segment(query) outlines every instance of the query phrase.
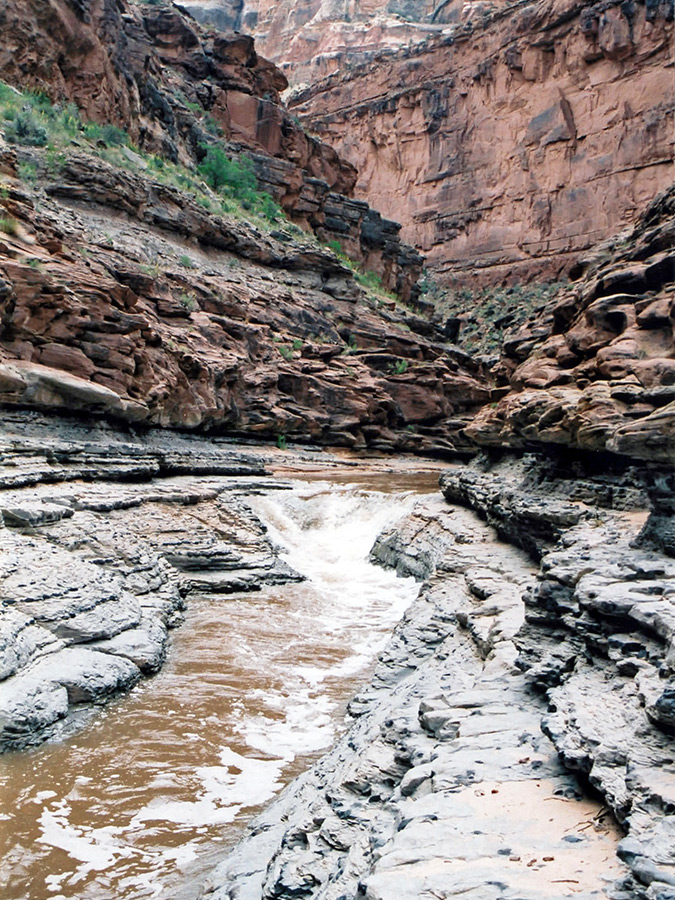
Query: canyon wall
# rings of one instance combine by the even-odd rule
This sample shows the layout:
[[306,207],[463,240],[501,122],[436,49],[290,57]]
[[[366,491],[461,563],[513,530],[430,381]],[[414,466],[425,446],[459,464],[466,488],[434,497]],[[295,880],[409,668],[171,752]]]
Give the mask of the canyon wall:
[[0,142],[0,405],[55,410],[163,427],[234,433],[271,440],[281,436],[298,441],[366,448],[472,452],[461,431],[489,395],[481,365],[445,343],[441,332],[384,293],[364,289],[341,258],[288,224],[264,231],[245,218],[204,208],[190,192],[157,180],[142,158],[134,170],[117,167],[80,147],[64,153],[55,167],[48,152],[35,147],[19,150],[20,166],[34,167],[35,185],[17,178],[16,156]]
[[467,20],[416,46],[384,54],[360,66],[350,66],[348,57],[340,70],[296,95],[291,105],[307,128],[331,143],[359,169],[356,193],[403,223],[403,236],[424,252],[439,279],[449,281],[461,277],[465,283],[494,283],[538,277],[557,278],[569,268],[581,252],[631,223],[642,208],[673,180],[673,42],[672,3],[580,3],[573,0],[551,0],[541,4],[519,3]]
[[0,78],[13,86],[43,92],[54,102],[75,104],[87,121],[122,126],[140,149],[191,167],[204,156],[206,146],[221,138],[232,154],[245,153],[252,159],[260,187],[269,192],[295,222],[326,241],[335,240],[355,259],[379,274],[386,286],[409,298],[421,267],[420,255],[400,242],[398,224],[385,220],[365,203],[351,199],[357,171],[328,145],[308,135],[281,104],[279,92],[288,86],[283,72],[257,54],[252,37],[201,29],[196,22],[172,4],[135,5],[125,0],[27,0],[11,0],[0,8],[0,29],[4,38],[0,50]]
[[483,446],[523,448],[537,444],[593,452],[609,451],[627,458],[646,460],[672,466],[675,461],[675,363],[673,348],[675,311],[675,187],[656,198],[632,230],[597,247],[579,262],[576,281],[504,343],[502,360],[495,373],[505,380],[505,396],[496,404],[485,407],[466,431]]
[[267,58],[275,61],[287,76],[291,84],[310,83],[321,77],[358,63],[366,62],[383,49],[394,50],[422,42],[429,36],[442,33],[444,24],[458,19],[465,4],[452,0],[448,3],[425,0],[305,0],[285,0],[275,3],[264,0],[183,0],[181,5],[199,21],[225,31],[239,31],[255,35],[257,45]]

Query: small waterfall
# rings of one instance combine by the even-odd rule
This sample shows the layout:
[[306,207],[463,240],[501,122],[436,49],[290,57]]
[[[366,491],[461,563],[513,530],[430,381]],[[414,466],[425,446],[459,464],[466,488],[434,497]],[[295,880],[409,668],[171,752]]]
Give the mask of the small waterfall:
[[368,668],[417,590],[417,584],[369,563],[367,555],[379,531],[407,512],[430,486],[428,477],[415,484],[369,486],[325,481],[296,482],[292,490],[247,497],[246,501],[267,526],[287,562],[306,577],[305,582],[269,587],[255,594],[193,596],[184,626],[173,633],[170,656],[162,672],[99,712],[85,729],[65,740],[0,759],[0,854],[3,860],[0,889],[3,900],[194,900],[200,880],[250,817],[285,784],[333,741],[341,726],[345,704],[367,678]]

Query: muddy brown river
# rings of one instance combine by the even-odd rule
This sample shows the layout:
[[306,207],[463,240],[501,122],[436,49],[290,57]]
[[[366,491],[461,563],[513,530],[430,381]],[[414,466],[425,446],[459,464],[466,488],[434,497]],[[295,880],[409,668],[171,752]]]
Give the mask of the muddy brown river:
[[378,532],[411,509],[418,496],[436,492],[436,473],[415,476],[296,481],[293,488],[250,498],[250,504],[268,527],[290,565],[308,578],[304,583],[264,589],[261,593],[190,598],[185,624],[173,633],[168,659],[162,671],[104,709],[68,739],[0,758],[0,896],[5,900],[131,900],[143,898],[195,900],[202,879],[256,811],[333,741],[342,726],[346,701],[365,680],[377,654],[418,589],[415,583],[369,563],[367,555]]

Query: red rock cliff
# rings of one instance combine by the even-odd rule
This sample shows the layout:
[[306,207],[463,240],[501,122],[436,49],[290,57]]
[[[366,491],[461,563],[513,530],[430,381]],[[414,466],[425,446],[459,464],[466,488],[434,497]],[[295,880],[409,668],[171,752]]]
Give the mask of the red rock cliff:
[[285,77],[273,64],[257,55],[252,37],[203,29],[179,8],[169,4],[136,6],[124,0],[8,0],[0,6],[0,78],[16,86],[44,91],[52,100],[74,102],[88,120],[124,126],[137,146],[191,166],[217,130],[234,152],[243,150],[252,158],[261,187],[270,192],[296,222],[313,229],[323,240],[338,240],[351,256],[379,274],[386,286],[409,298],[420,267],[420,257],[400,242],[396,223],[384,221],[364,203],[349,200],[357,176],[354,168],[326,144],[308,135],[281,105],[279,91],[288,86]]
[[546,0],[540,4],[517,3],[455,28],[423,45],[383,55],[363,66],[348,68],[312,85],[295,102],[295,110],[309,127],[332,144],[360,170],[356,193],[403,222],[403,236],[424,252],[441,279],[472,275],[485,282],[560,275],[584,250],[633,221],[643,206],[673,180],[673,40],[672,5],[653,3],[581,3],[568,0]]
[[352,65],[366,61],[383,49],[393,50],[423,41],[429,36],[442,32],[444,24],[457,20],[466,4],[428,0],[347,0],[343,3],[332,0],[208,0],[182,0],[181,4],[199,21],[227,30],[237,30],[255,35],[257,45],[266,56],[276,62],[294,85],[304,82],[312,83],[318,78]]

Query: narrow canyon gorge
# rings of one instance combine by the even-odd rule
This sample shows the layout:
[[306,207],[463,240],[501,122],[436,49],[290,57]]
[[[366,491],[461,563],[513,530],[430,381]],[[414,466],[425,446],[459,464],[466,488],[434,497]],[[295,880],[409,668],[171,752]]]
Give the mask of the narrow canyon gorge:
[[450,900],[675,900],[675,110],[673,4],[667,0],[411,2],[407,0],[0,0],[0,892],[5,900]]

